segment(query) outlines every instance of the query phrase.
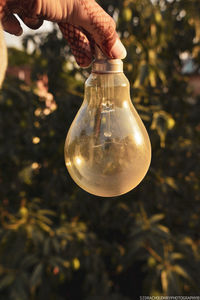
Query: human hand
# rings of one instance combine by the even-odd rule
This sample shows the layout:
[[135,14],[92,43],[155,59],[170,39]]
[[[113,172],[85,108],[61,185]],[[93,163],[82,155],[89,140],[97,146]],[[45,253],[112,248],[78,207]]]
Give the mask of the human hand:
[[120,40],[115,30],[116,26],[114,20],[93,0],[7,0],[6,4],[4,8],[2,22],[4,30],[12,34],[18,35],[22,35],[22,29],[18,20],[14,15],[15,12],[29,28],[36,29],[42,25],[43,20],[47,20],[57,22],[64,36],[67,40],[75,57],[77,62],[80,66],[85,67],[89,65],[93,59],[94,43],[98,44],[106,56],[110,58],[124,58],[126,55],[126,51]]

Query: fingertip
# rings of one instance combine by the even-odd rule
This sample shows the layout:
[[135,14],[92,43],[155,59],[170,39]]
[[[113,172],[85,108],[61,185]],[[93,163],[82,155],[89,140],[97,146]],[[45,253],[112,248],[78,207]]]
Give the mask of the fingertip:
[[85,69],[89,68],[92,62],[92,59],[88,59],[87,57],[81,59],[81,60],[75,56],[76,61],[79,66],[84,69]]
[[117,38],[112,48],[111,49],[110,54],[111,54],[113,58],[118,59],[124,59],[126,57],[127,53],[127,52],[124,46],[120,40],[121,39]]
[[31,29],[35,30],[41,27],[43,23],[43,20],[38,18],[36,18],[24,17],[23,15],[19,15],[19,16],[26,25],[27,26]]
[[21,36],[23,32],[23,30],[21,26],[19,26],[19,28],[17,32],[16,33],[12,33],[17,36]]
[[72,46],[71,47],[72,52],[78,65],[82,68],[87,68],[91,65],[93,58],[91,50],[89,52],[88,48],[90,49],[88,44],[84,44],[85,47],[79,48],[74,48],[74,45]]
[[88,69],[91,65],[91,61],[89,64],[83,65],[78,65],[83,69]]
[[9,14],[5,16],[4,16],[2,20],[3,29],[7,32],[14,35],[19,36],[23,33],[22,27],[21,26],[19,22],[14,15],[10,14]]
[[17,36],[21,36],[23,32],[23,28],[22,30],[21,26],[17,26],[13,28],[14,27],[7,25],[9,26],[4,26],[4,31],[8,32],[10,34]]

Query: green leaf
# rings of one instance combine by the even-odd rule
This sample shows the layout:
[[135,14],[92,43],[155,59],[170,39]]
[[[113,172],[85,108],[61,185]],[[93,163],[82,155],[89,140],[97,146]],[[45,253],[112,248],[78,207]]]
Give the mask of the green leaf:
[[133,237],[139,234],[144,231],[142,228],[143,227],[135,227],[137,228],[133,228],[131,231],[131,237]]
[[186,272],[184,268],[179,265],[174,265],[172,269],[172,270],[181,276],[191,281],[191,279],[190,275]]
[[43,215],[49,215],[56,216],[56,213],[54,211],[47,209],[39,209],[37,213]]
[[140,72],[140,82],[141,86],[143,84],[145,80],[148,75],[149,69],[148,64],[144,63],[142,65],[141,63]]
[[15,278],[14,274],[8,274],[4,276],[0,281],[0,290],[2,290],[6,288],[12,284],[14,282]]
[[162,270],[161,273],[161,280],[162,288],[165,294],[167,292],[168,288],[168,284],[167,271],[166,270]]
[[181,253],[175,253],[175,252],[171,254],[170,257],[172,260],[177,260],[185,258],[183,257],[185,256]]
[[171,233],[170,232],[170,229],[167,227],[163,225],[159,224],[158,223],[157,228],[158,228],[162,231],[166,233],[167,234]]
[[44,256],[50,255],[49,254],[51,249],[50,248],[50,244],[51,238],[49,237],[50,238],[46,238],[45,242],[44,240],[44,245],[43,250]]
[[170,177],[166,177],[165,180],[165,181],[172,189],[177,190],[178,190],[178,187],[174,179],[175,178]]
[[151,224],[154,223],[158,222],[166,217],[165,216],[164,214],[156,214],[152,216],[149,220]]
[[35,287],[39,285],[42,281],[42,277],[43,271],[44,268],[43,263],[39,263],[35,268],[33,272],[31,277],[30,282],[31,287]]
[[59,253],[60,251],[60,246],[56,237],[55,237],[53,238],[52,239],[52,244],[54,248],[56,253]]
[[166,227],[162,225],[158,224],[158,225],[151,228],[151,231],[159,236],[160,236],[166,239],[167,238],[169,237],[169,229]]
[[31,254],[26,256],[25,256],[21,263],[21,265],[24,269],[25,268],[35,265],[38,261],[38,256],[37,258],[36,254]]
[[49,226],[45,223],[38,220],[37,222],[40,227],[45,231],[49,233],[49,234],[52,233],[52,230],[50,226]]
[[36,217],[43,222],[49,225],[52,225],[53,224],[52,220],[47,217],[43,215],[37,214],[35,214],[35,218]]

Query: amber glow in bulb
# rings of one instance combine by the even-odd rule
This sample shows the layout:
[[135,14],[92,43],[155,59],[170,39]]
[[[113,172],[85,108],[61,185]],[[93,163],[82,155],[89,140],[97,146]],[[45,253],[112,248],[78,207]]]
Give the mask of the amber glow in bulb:
[[66,166],[73,180],[82,188],[88,192],[95,195],[105,197],[111,197],[121,195],[128,192],[137,186],[144,177],[148,170],[151,159],[151,147],[148,134],[143,124],[130,99],[129,83],[122,70],[122,64],[121,60],[106,60],[100,57],[94,64],[92,72],[85,84],[85,91],[84,100],[68,132],[65,144],[65,160]]

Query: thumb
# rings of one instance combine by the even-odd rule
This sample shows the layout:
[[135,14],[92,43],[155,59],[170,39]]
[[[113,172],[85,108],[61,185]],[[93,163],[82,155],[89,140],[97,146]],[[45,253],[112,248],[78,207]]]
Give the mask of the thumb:
[[126,55],[126,51],[118,36],[116,32],[116,25],[113,19],[93,0],[77,0],[74,4],[74,8],[72,16],[70,18],[70,22],[79,26],[86,30],[92,37],[102,50],[107,57],[114,58],[119,58],[123,59]]

